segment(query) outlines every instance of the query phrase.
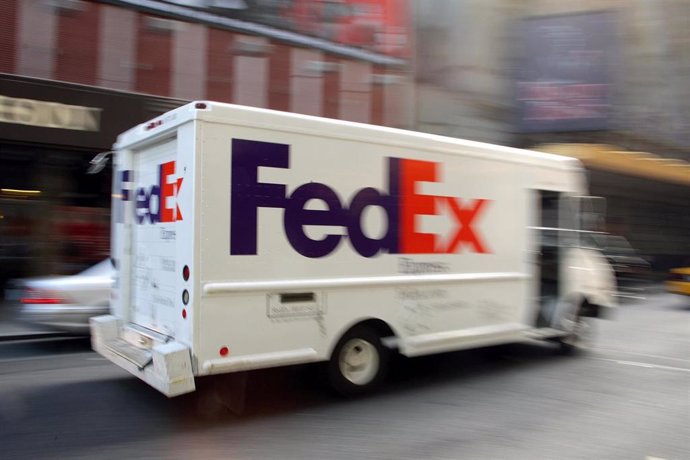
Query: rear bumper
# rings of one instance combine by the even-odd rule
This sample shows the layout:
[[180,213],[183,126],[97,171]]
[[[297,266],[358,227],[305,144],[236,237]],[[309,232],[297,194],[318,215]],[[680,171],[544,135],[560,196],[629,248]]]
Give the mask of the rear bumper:
[[109,315],[94,317],[90,319],[91,331],[91,340],[93,349],[101,355],[145,382],[167,396],[171,397],[195,391],[195,384],[191,360],[191,353],[188,347],[178,342],[173,341],[165,343],[155,342],[148,348],[140,348],[122,338],[122,327],[116,317]]

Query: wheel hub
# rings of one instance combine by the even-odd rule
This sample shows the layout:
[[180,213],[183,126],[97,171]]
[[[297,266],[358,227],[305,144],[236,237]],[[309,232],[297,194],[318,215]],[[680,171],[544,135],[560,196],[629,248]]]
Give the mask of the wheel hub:
[[339,365],[342,375],[349,381],[357,385],[364,385],[372,381],[379,369],[379,358],[377,349],[374,345],[364,340],[358,338],[348,341],[342,349],[339,359]]

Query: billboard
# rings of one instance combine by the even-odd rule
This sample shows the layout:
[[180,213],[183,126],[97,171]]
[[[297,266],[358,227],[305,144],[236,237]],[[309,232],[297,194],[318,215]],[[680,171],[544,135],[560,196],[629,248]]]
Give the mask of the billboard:
[[408,58],[411,52],[409,0],[169,0],[174,3],[188,7],[205,10],[212,13],[250,23],[266,25],[300,34],[397,58]]
[[409,22],[406,0],[294,0],[288,9],[291,30],[342,44],[362,48],[382,54],[405,58],[410,55]]
[[602,130],[608,129],[611,116],[612,78],[616,59],[615,28],[615,15],[611,12],[594,12],[579,14],[528,18],[519,23],[518,34],[521,50],[517,74],[515,92],[518,131],[523,132],[540,132]]

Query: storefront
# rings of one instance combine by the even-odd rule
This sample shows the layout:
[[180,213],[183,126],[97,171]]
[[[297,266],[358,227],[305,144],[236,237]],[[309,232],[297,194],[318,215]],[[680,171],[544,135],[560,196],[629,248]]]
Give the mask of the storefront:
[[179,105],[182,101],[158,98],[50,81],[0,74],[0,289],[8,278],[38,275],[74,273],[108,256],[109,246],[109,219],[111,175],[108,168],[96,175],[87,174],[89,162],[96,153],[109,150],[118,134],[134,125]]

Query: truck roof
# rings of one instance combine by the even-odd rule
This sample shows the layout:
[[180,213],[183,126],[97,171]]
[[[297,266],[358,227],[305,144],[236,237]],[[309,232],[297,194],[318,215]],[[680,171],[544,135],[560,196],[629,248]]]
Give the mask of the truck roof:
[[181,124],[194,120],[221,123],[317,136],[412,148],[418,150],[431,150],[450,154],[471,156],[559,169],[582,169],[581,162],[575,158],[552,154],[408,130],[301,114],[220,102],[204,101],[194,101],[137,126],[121,134],[113,148],[120,149],[133,147],[138,144],[144,145],[159,138]]

